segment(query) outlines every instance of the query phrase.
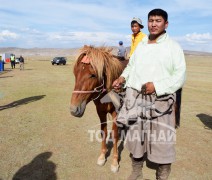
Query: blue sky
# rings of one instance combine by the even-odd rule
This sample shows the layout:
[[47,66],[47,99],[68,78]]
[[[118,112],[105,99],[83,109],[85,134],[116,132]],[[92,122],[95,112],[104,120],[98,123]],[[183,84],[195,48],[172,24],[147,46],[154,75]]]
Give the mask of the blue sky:
[[167,31],[172,38],[179,42],[184,50],[191,50],[212,52],[212,0],[203,0],[199,1],[191,0],[131,0],[38,0],[34,1],[26,0],[0,0],[0,47],[10,47],[31,48],[35,47],[46,48],[69,48],[80,47],[85,44],[92,45],[101,45],[116,46],[119,40],[123,41],[125,46],[130,46],[131,36],[130,22],[133,17],[138,17],[142,19],[144,26],[143,32],[148,34],[147,25],[147,15],[149,11],[155,8],[161,8],[167,11],[169,15],[169,26]]

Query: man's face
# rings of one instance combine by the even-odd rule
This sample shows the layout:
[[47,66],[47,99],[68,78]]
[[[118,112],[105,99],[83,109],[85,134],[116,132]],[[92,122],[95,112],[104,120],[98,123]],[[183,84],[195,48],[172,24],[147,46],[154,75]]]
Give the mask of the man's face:
[[140,31],[140,27],[138,23],[134,23],[131,25],[131,29],[133,33],[134,34],[138,34]]
[[151,35],[159,35],[163,32],[165,31],[165,30],[168,26],[168,21],[165,22],[165,21],[162,16],[150,16],[148,20],[148,29]]

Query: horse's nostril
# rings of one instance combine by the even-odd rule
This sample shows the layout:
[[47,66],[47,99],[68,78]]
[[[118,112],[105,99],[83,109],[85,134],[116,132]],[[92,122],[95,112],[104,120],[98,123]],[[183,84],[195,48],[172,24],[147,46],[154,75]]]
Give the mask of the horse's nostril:
[[83,102],[79,105],[78,106],[74,105],[71,104],[70,107],[70,111],[71,115],[75,116],[76,117],[82,117],[84,113],[86,106],[86,102],[85,101]]
[[72,116],[75,116],[75,113],[71,111],[72,112],[70,112]]
[[75,116],[76,117],[80,117],[81,115],[80,108],[76,106],[71,105],[70,107],[70,111],[71,115]]
[[70,105],[70,113],[75,113],[77,111],[77,107],[72,105]]

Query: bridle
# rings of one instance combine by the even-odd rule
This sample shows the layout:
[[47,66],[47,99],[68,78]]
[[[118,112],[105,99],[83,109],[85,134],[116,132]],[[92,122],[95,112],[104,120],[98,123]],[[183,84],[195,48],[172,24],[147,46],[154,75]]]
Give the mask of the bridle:
[[[101,94],[103,94],[106,90],[104,87],[105,83],[104,82],[104,78],[103,76],[103,81],[101,85],[94,88],[93,90],[89,91],[73,91],[73,93],[85,94],[90,93],[99,93],[96,98],[92,99],[94,101],[99,98]],[[86,55],[82,58],[81,62],[87,64],[91,63],[90,62],[90,58],[86,57],[88,56]]]
[[89,91],[73,91],[73,93],[85,94],[88,93],[99,93],[97,97],[91,100],[93,100],[93,101],[99,98],[101,94],[103,94],[106,90],[104,87],[105,82],[104,84],[104,79],[103,77],[103,81],[101,85],[94,88],[93,90]]

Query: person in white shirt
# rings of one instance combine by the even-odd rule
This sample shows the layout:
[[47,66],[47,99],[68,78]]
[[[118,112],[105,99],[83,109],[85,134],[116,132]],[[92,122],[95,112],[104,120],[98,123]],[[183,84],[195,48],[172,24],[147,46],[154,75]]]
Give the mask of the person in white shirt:
[[154,9],[148,13],[148,25],[149,35],[144,38],[138,45],[134,53],[133,53],[127,66],[119,78],[112,83],[115,90],[119,90],[125,82],[126,92],[126,96],[122,107],[117,118],[117,122],[127,125],[128,129],[125,141],[125,147],[129,150],[132,161],[132,172],[128,179],[133,180],[142,176],[142,169],[145,154],[150,161],[158,164],[158,167],[156,171],[156,179],[161,180],[167,180],[171,170],[171,165],[175,160],[175,150],[174,146],[176,142],[175,117],[175,109],[174,104],[176,100],[176,91],[182,88],[185,81],[186,71],[186,65],[183,51],[180,46],[176,42],[172,40],[166,32],[166,28],[168,27],[168,16],[167,12],[161,9]]
[[126,49],[123,44],[123,41],[119,41],[119,44],[117,56],[120,61],[122,61],[126,60],[126,51],[127,53]]

